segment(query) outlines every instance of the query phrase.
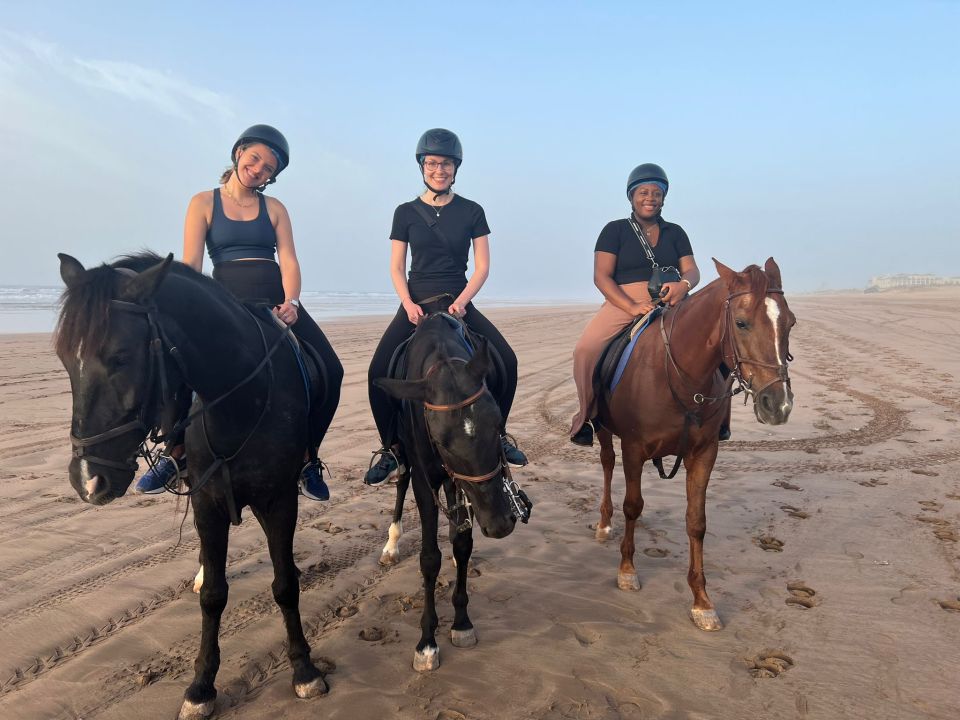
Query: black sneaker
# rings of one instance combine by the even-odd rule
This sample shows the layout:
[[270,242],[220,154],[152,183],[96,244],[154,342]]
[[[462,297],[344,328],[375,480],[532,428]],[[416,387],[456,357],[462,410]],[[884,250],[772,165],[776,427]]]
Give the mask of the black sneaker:
[[380,457],[379,461],[369,468],[364,477],[364,482],[369,485],[379,485],[385,481],[395,479],[399,473],[405,470],[398,463],[393,451],[379,451]]
[[719,433],[719,441],[728,441],[731,437],[731,431],[729,425],[725,423],[723,423],[720,428]]
[[322,465],[317,461],[310,461],[303,468],[300,475],[300,493],[312,500],[321,501],[329,500],[330,494],[329,489],[323,478]]
[[524,453],[517,448],[514,441],[508,435],[501,435],[501,445],[506,460],[509,465],[513,467],[522,467],[528,464],[528,460]]
[[574,444],[587,447],[592,447],[594,443],[594,431],[592,426],[589,422],[585,422],[581,427],[570,439]]

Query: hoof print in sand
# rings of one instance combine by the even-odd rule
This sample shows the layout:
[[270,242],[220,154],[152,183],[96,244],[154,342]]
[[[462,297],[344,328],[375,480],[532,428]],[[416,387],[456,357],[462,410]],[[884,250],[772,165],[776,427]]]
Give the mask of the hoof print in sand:
[[785,601],[786,604],[796,607],[807,609],[811,608],[819,604],[819,598],[816,597],[816,591],[809,587],[802,581],[795,581],[787,584],[787,589],[790,595]]
[[937,512],[941,510],[943,506],[939,503],[935,501],[929,500],[922,500],[917,502],[923,511],[933,512]]
[[784,546],[784,542],[772,536],[767,536],[765,535],[755,538],[755,543],[762,549],[769,552],[782,552]]
[[780,651],[765,651],[754,658],[749,668],[750,674],[756,678],[772,678],[777,677],[794,666],[794,662],[792,658],[786,654]]
[[772,483],[773,486],[779,487],[786,490],[797,491],[804,491],[801,487],[793,484],[785,480],[777,480]]
[[372,627],[365,628],[359,632],[359,637],[363,640],[369,642],[374,642],[382,640],[387,634],[385,630],[375,626],[370,626]]
[[884,481],[877,478],[871,478],[867,480],[858,481],[858,484],[864,487],[875,487],[887,485],[888,483]]
[[779,507],[783,511],[790,517],[801,519],[807,519],[811,516],[809,514],[793,506],[789,505],[783,505]]
[[466,716],[459,712],[452,710],[441,710],[436,717],[436,720],[467,720]]
[[670,554],[669,551],[663,548],[655,547],[650,547],[643,550],[643,553],[647,556],[653,558],[662,558],[666,557]]
[[349,606],[342,606],[337,609],[336,614],[339,618],[348,618],[353,616],[357,614],[358,610],[356,606],[351,605]]
[[374,530],[378,529],[378,525],[371,523],[362,523],[357,527],[362,530]]
[[938,605],[944,610],[951,612],[960,612],[960,596],[958,596],[956,600],[938,600]]
[[960,541],[960,537],[955,530],[948,528],[938,528],[934,530],[934,536],[939,540],[946,542],[956,542]]
[[337,668],[336,664],[332,659],[322,656],[315,659],[314,663],[318,669],[324,676],[335,672]]
[[938,477],[939,473],[930,470],[922,469],[912,469],[911,472],[920,475],[930,477]]

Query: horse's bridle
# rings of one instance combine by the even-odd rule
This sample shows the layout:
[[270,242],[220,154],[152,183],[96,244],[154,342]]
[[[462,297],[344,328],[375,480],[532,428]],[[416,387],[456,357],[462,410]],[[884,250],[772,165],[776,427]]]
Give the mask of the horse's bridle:
[[[729,341],[729,356],[733,363],[729,366],[733,375],[745,393],[745,398],[750,395],[756,403],[756,397],[773,384],[781,382],[789,389],[791,384],[787,364],[794,359],[787,348],[784,362],[772,363],[742,357],[733,332],[728,333],[733,317],[733,310],[731,306],[731,300],[736,297],[752,293],[750,290],[729,294],[724,304],[725,309],[721,334],[721,345],[726,337]],[[777,377],[773,379],[758,389],[753,389],[751,380],[746,380],[743,376],[742,366],[744,362],[757,366],[777,369]],[[784,294],[783,288],[768,288],[764,294]],[[723,359],[727,363],[728,354],[724,350]]]
[[[436,453],[445,472],[457,487],[458,493],[464,493],[456,481],[470,482],[478,484],[492,479],[501,474],[503,478],[503,490],[510,501],[514,515],[525,523],[529,520],[531,505],[517,483],[513,478],[503,448],[499,448],[499,464],[491,471],[482,475],[469,475],[457,472],[448,465],[440,448],[430,429],[427,412],[451,412],[471,406],[479,400],[489,390],[483,381],[478,390],[463,400],[454,403],[440,404],[423,401],[424,415],[424,423],[430,442]],[[424,375],[425,380],[445,361],[442,360],[433,364]],[[439,495],[434,491],[438,506],[444,511],[448,518],[452,520],[452,513],[439,502]],[[464,496],[459,502],[469,508],[469,503]],[[458,358],[454,359],[463,362],[467,362]]]

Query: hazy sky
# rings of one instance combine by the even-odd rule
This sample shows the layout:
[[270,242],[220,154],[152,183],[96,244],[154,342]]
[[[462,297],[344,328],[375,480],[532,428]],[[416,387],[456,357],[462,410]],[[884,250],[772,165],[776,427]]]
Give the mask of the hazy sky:
[[714,277],[711,255],[738,269],[772,255],[780,262],[788,292],[863,286],[873,274],[919,271],[960,276],[960,2],[908,1],[770,3],[616,2],[349,3],[0,2],[0,118],[6,186],[0,197],[1,284],[57,284],[57,252],[67,251],[90,265],[134,249],[181,252],[183,216],[191,194],[214,186],[238,132],[256,122],[275,124],[291,141],[291,166],[269,191],[287,204],[308,290],[388,291],[389,231],[394,207],[421,190],[413,149],[422,130],[440,125],[460,134],[466,155],[455,189],[484,205],[491,228],[492,274],[483,292],[502,297],[598,297],[591,280],[593,243],[607,220],[626,216],[625,177],[639,162],[661,163],[672,181],[663,216],[685,227],[705,278]]

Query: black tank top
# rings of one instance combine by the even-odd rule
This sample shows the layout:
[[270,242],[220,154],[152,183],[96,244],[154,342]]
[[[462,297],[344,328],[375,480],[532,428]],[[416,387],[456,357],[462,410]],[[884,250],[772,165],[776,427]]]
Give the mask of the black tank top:
[[248,221],[239,221],[230,219],[224,215],[220,188],[213,190],[213,209],[212,220],[205,239],[207,249],[214,266],[220,263],[234,260],[254,258],[273,260],[276,249],[276,232],[270,220],[264,195],[258,193],[259,212],[255,219]]

